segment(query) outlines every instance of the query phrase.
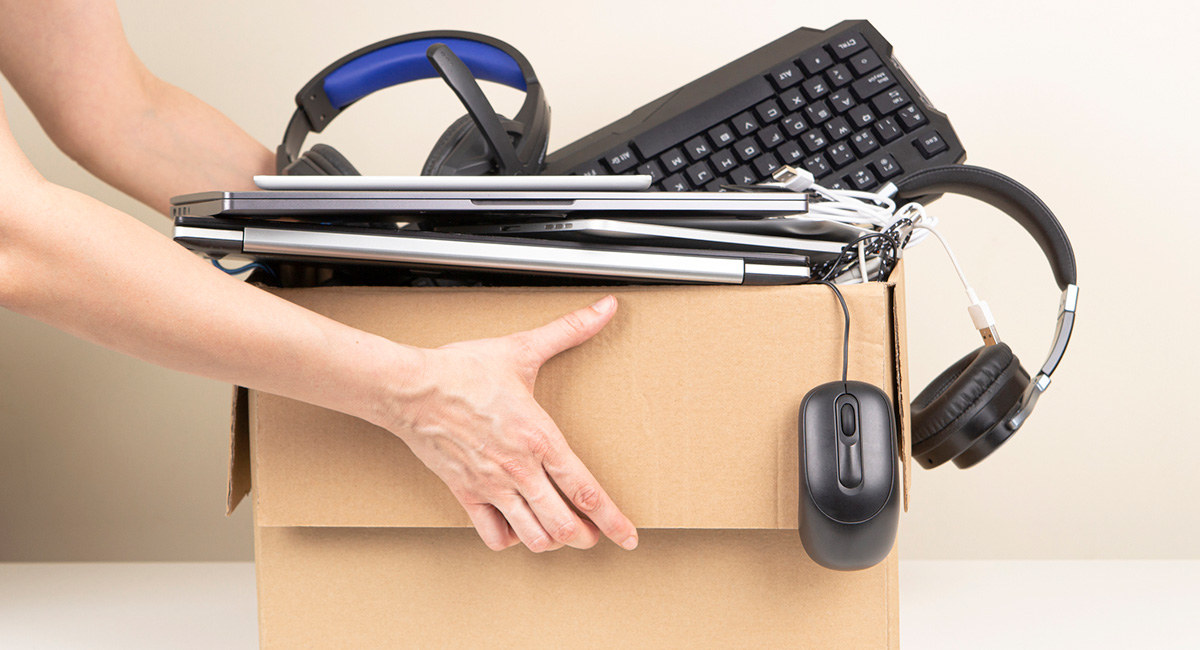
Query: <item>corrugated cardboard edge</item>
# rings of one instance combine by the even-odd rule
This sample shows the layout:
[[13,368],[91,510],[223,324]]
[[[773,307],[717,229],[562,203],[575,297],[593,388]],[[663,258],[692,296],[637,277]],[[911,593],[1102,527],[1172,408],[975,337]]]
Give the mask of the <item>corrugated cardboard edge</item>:
[[911,481],[911,433],[910,406],[908,402],[909,387],[907,371],[908,367],[905,289],[903,260],[893,272],[893,277],[899,277],[900,281],[891,281],[893,287],[892,296],[893,300],[892,311],[894,333],[893,349],[896,355],[896,366],[895,405],[898,427],[903,477],[903,510],[907,512],[909,505]]
[[231,515],[244,498],[250,492],[252,483],[250,465],[249,434],[248,389],[238,386],[233,386],[231,401],[230,453],[228,471],[227,496],[227,516]]

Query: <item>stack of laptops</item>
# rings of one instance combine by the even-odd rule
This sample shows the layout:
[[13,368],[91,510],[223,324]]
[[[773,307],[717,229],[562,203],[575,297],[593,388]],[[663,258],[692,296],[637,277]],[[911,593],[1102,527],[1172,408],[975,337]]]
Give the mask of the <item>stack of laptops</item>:
[[791,193],[680,193],[637,191],[648,184],[649,177],[615,177],[604,180],[578,177],[290,177],[256,177],[260,191],[215,191],[172,198],[175,242],[216,259],[228,255],[253,258],[257,261],[322,265],[387,265],[414,270],[486,276],[546,276],[591,281],[744,284],[793,284],[808,281],[810,260],[835,257],[856,232],[830,222],[802,218],[808,206],[804,195]]

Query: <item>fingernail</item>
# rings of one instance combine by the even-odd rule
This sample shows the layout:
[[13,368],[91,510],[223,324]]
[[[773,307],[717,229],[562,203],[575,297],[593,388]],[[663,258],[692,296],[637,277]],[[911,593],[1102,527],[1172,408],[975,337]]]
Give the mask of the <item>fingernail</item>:
[[638,543],[638,539],[635,533],[626,538],[620,545],[626,550],[633,550],[637,547]]
[[615,305],[615,299],[613,296],[609,295],[592,305],[591,308],[598,313],[602,314],[609,313]]

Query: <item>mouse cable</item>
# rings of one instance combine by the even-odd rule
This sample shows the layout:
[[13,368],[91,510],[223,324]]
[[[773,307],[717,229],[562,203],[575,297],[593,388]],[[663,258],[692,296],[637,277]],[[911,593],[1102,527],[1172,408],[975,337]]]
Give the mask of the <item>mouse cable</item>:
[[844,317],[843,353],[842,376],[842,380],[844,384],[847,380],[848,358],[848,351],[850,328],[850,317],[848,311],[847,305],[840,291],[835,284],[826,280],[817,280],[813,282],[827,286],[834,292],[840,303],[843,311]]

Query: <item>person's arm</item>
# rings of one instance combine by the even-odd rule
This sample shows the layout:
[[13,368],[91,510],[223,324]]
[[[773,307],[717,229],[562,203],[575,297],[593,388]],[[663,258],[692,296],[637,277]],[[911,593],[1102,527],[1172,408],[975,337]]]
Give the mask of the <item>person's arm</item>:
[[[116,350],[168,367],[332,408],[383,426],[401,438],[447,485],[463,505],[483,540],[497,550],[521,541],[536,552],[564,545],[592,547],[602,533],[626,548],[637,546],[636,530],[568,446],[560,431],[532,397],[538,367],[556,353],[587,340],[602,328],[615,312],[615,300],[577,311],[536,330],[493,339],[456,343],[432,351],[405,346],[349,328],[228,277],[131,217],[80,194],[44,181],[23,156],[9,132],[0,100],[0,305]],[[52,98],[71,96],[59,84],[76,83],[80,76],[62,68],[92,63],[120,47],[92,43],[81,55],[44,50],[47,41],[66,48],[58,32],[94,28],[124,43],[121,32],[74,21],[64,7],[116,17],[110,0],[34,2],[38,15],[28,14],[25,3],[0,0],[0,72],[41,98],[26,98],[40,120],[65,143],[98,132],[71,123],[88,115],[58,110]],[[232,179],[214,186],[230,188],[255,172],[254,155],[222,162],[220,137],[250,139],[223,119],[201,119],[193,137],[209,141],[211,177]],[[116,161],[108,172],[114,184],[161,208],[176,190],[142,186],[128,178],[143,172]],[[190,163],[186,167],[165,162],[161,183],[197,183],[186,189],[212,189]],[[180,115],[216,114],[192,97]],[[143,116],[147,132],[171,133],[175,127],[156,128],[154,112]],[[29,37],[33,57],[18,53],[12,41]],[[149,138],[146,145],[152,158],[164,142]],[[92,150],[101,141],[63,146]],[[93,92],[126,87],[118,80]],[[80,32],[80,42],[94,38]]]
[[0,68],[58,147],[100,179],[167,215],[170,197],[195,191],[253,189],[252,175],[274,173],[274,156],[220,112],[150,73],[129,47],[113,0],[0,0]]

